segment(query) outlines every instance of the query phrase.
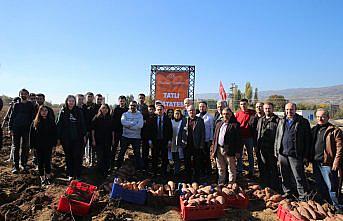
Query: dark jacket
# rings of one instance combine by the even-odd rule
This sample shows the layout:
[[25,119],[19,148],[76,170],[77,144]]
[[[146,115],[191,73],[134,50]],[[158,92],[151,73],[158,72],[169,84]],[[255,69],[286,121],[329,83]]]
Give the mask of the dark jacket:
[[266,116],[259,118],[257,125],[257,149],[263,153],[272,154],[273,154],[274,148],[275,139],[278,123],[280,119],[277,115],[273,114],[270,118],[267,119]]
[[[170,118],[168,118],[164,113],[163,118],[163,140],[166,141],[171,141],[173,136],[173,131],[172,124]],[[158,130],[158,115],[154,115],[153,122],[151,126],[151,135],[152,141],[156,141],[157,140]]]
[[19,130],[25,130],[29,131],[32,122],[34,118],[34,112],[35,112],[33,104],[29,101],[28,101],[24,103],[23,102],[17,103],[14,104],[12,112],[9,121],[9,129],[14,131]]
[[[343,138],[342,131],[338,128],[331,124],[330,123],[324,134],[323,140],[324,138],[325,140],[325,148],[323,158],[323,164],[327,166],[331,166],[332,167],[334,165],[338,167],[338,168],[342,168],[342,164],[343,146],[342,148],[343,142],[342,144]],[[312,128],[312,135],[313,139],[316,139],[316,135],[319,125],[316,125],[316,126]],[[315,146],[315,140],[314,140],[313,140],[312,145],[312,152],[314,152]]]
[[112,134],[113,130],[112,121],[110,116],[95,116],[92,121],[91,128],[92,126],[92,132],[94,129],[95,134],[94,137],[97,145],[111,145],[112,143]]
[[115,107],[112,112],[111,115],[113,127],[113,129],[116,134],[121,136],[123,132],[123,125],[121,124],[121,120],[122,114],[128,111],[128,109],[127,107],[121,108],[119,105]]
[[234,117],[231,117],[231,118],[226,129],[224,139],[224,147],[218,147],[218,141],[220,130],[222,126],[224,123],[224,121],[221,121],[216,124],[215,132],[214,133],[213,144],[211,147],[211,155],[214,156],[216,155],[216,152],[218,148],[223,148],[227,149],[227,152],[228,156],[235,156],[236,153],[240,153],[242,149],[242,140],[240,135],[239,124]]
[[[57,133],[58,137],[62,142],[66,140],[73,139],[78,139],[82,141],[84,136],[85,136],[87,131],[82,110],[78,107],[75,107],[71,110],[65,107],[63,107],[60,112],[57,121]],[[74,134],[72,126],[72,125],[70,120],[71,114],[75,120],[76,118],[76,134]]]
[[[193,130],[193,136],[194,148],[199,149],[199,148],[202,149],[205,147],[205,127],[204,122],[202,118],[196,116],[195,119],[195,126]],[[181,128],[180,129],[178,138],[177,145],[180,146],[186,147],[187,145],[188,133],[188,125],[190,118],[191,117],[186,117],[186,118],[182,120]]]
[[146,120],[146,118],[147,118],[149,114],[148,112],[148,108],[147,104],[143,103],[143,104],[138,103],[137,106],[137,110],[141,112],[143,116],[143,119]]
[[0,112],[2,110],[3,106],[3,102],[1,96],[0,98]]
[[151,116],[149,113],[145,120],[143,115],[144,123],[143,127],[141,131],[141,135],[142,139],[148,140],[152,140],[153,136],[154,136],[153,133],[156,114],[152,114]]
[[260,118],[264,117],[265,116],[259,117],[257,113],[251,118],[250,122],[251,121],[250,123],[253,136],[253,143],[255,148],[257,145],[257,139],[258,133],[257,128],[258,122]]
[[222,120],[222,116],[221,115],[217,110],[214,115],[213,122],[214,126],[213,124],[213,130],[215,130],[216,126],[216,124]]
[[85,104],[82,106],[82,110],[85,123],[87,131],[88,132],[92,131],[91,130],[91,124],[92,120],[97,113],[98,111],[98,106],[94,103],[90,103],[92,104]]
[[35,128],[33,122],[30,129],[30,137],[29,142],[31,149],[33,148],[37,149],[44,148],[51,148],[55,146],[56,146],[57,138],[57,127],[55,121],[50,118],[52,120],[42,120],[39,123],[37,128]]
[[[294,142],[295,147],[296,151],[296,158],[301,159],[305,159],[310,160],[312,157],[312,151],[311,153],[312,145],[311,147],[312,140],[311,129],[308,120],[297,114],[295,114],[294,120],[293,124],[295,124],[295,130],[296,136]],[[283,138],[286,121],[286,116],[280,119],[277,127],[274,148],[274,155],[277,157],[283,150],[282,142]]]

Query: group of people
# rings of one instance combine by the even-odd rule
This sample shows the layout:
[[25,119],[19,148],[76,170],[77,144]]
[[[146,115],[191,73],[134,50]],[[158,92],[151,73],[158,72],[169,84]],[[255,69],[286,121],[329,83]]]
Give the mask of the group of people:
[[[269,102],[265,103],[259,102],[255,104],[255,110],[249,109],[248,99],[239,100],[239,110],[235,113],[228,107],[226,101],[218,101],[216,113],[212,116],[208,111],[207,103],[201,100],[196,108],[188,97],[184,102],[184,108],[165,110],[162,102],[158,101],[147,106],[144,94],[139,94],[137,101],[131,101],[127,104],[126,96],[119,96],[117,106],[111,109],[100,94],[95,95],[89,91],[86,95],[68,95],[56,121],[53,110],[44,103],[44,94],[33,95],[23,88],[19,93],[20,99],[11,105],[9,117],[9,128],[13,141],[13,173],[28,169],[27,164],[30,146],[34,151],[34,162],[36,159],[42,184],[51,183],[51,156],[53,147],[61,144],[65,154],[67,173],[69,180],[80,178],[84,157],[89,166],[97,165],[100,173],[105,177],[111,169],[120,168],[130,145],[132,146],[136,170],[150,171],[155,175],[166,176],[171,166],[175,177],[179,177],[181,164],[183,161],[186,181],[196,181],[210,176],[213,171],[217,171],[218,183],[235,182],[243,173],[243,154],[245,148],[248,158],[247,176],[253,177],[257,174],[261,184],[283,192],[286,198],[297,196],[299,200],[305,200],[309,195],[309,188],[305,173],[305,165],[312,163],[313,171],[319,192],[323,198],[329,201],[338,209],[343,209],[338,200],[342,167],[342,130],[329,123],[329,111],[320,108],[316,112],[317,124],[311,129],[309,121],[296,113],[296,103],[286,103],[284,116],[279,117],[273,113],[274,105]],[[255,154],[259,173],[256,173],[254,165]],[[150,154],[152,159],[150,164]]]

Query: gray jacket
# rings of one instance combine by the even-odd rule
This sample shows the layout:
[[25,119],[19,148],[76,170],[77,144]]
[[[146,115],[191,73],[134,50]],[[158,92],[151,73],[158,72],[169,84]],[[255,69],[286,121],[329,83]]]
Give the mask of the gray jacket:
[[123,113],[121,118],[121,122],[123,126],[123,132],[122,136],[129,138],[141,139],[141,130],[143,126],[143,118],[142,114],[138,111],[137,111],[134,113],[128,111],[124,113]]

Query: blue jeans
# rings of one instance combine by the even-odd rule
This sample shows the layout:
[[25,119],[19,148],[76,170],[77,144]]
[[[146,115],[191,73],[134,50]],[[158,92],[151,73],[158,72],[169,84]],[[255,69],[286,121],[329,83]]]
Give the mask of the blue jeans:
[[[246,138],[242,139],[244,145],[247,150],[248,155],[249,169],[249,173],[253,173],[254,169],[254,163],[253,146],[253,138]],[[240,155],[240,156],[237,163],[237,171],[238,173],[242,173],[243,169],[243,160],[242,162],[243,148],[240,154]]]
[[336,171],[331,170],[331,166],[324,166],[319,162],[314,162],[313,165],[313,171],[318,190],[322,197],[326,200],[330,202],[331,201],[334,206],[338,209],[342,209],[343,205],[340,205],[338,201],[337,195],[338,185],[338,172]]
[[141,139],[132,138],[122,137],[120,143],[120,150],[117,163],[118,168],[122,165],[124,158],[126,152],[129,145],[131,144],[133,149],[134,156],[135,162],[135,168],[138,169],[142,169],[143,167],[142,163],[143,164],[141,156],[141,149],[140,151],[141,143]]

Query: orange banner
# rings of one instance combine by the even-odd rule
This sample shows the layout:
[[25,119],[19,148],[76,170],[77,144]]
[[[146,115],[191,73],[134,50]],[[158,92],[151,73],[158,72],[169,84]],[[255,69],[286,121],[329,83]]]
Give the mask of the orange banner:
[[155,81],[156,85],[155,98],[156,100],[160,100],[166,109],[175,109],[184,107],[183,100],[188,97],[189,81],[189,72],[156,72],[156,76]]

